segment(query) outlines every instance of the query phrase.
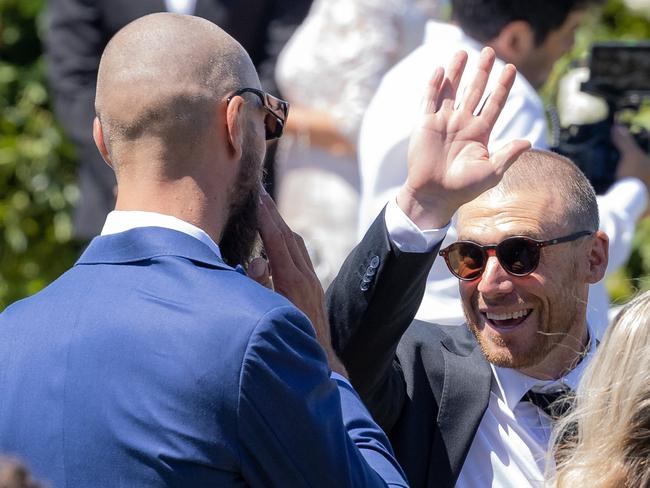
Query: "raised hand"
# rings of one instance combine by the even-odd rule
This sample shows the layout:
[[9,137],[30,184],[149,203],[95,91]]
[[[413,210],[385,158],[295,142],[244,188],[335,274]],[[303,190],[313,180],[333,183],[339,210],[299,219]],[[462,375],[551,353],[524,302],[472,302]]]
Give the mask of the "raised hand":
[[325,299],[322,287],[315,273],[303,240],[299,235],[293,232],[283,220],[270,196],[265,192],[261,195],[259,210],[259,230],[269,262],[267,263],[261,258],[257,258],[249,265],[249,276],[261,284],[273,289],[288,299],[309,318],[315,330],[317,340],[326,353],[330,369],[347,377],[345,369],[334,352],[331,342],[330,326],[325,306]]
[[458,105],[456,101],[458,88],[467,62],[467,54],[463,51],[457,52],[446,73],[439,67],[432,76],[423,99],[421,119],[411,136],[408,155],[408,176],[397,197],[398,206],[421,228],[440,228],[447,224],[457,209],[498,183],[506,169],[525,151],[530,148],[530,143],[522,140],[512,142],[492,155],[488,151],[487,146],[490,134],[504,106],[516,75],[516,68],[511,65],[505,66],[494,90],[476,116],[475,112],[483,96],[495,59],[495,52],[490,48],[484,48],[481,53],[478,70]]

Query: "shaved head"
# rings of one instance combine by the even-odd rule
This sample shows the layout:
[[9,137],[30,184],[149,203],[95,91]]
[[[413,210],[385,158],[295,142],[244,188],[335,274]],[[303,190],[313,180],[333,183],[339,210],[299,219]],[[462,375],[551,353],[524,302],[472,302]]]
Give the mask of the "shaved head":
[[256,215],[265,146],[262,107],[250,97],[248,101],[241,97],[228,101],[227,96],[241,88],[260,88],[259,78],[248,55],[241,45],[216,25],[198,17],[166,13],[157,13],[140,18],[120,30],[107,45],[99,67],[95,105],[97,116],[93,132],[99,151],[116,172],[118,186],[116,209],[121,210],[148,210],[175,216],[205,230],[220,246],[224,260],[230,264],[246,264],[252,255],[256,234]]
[[206,20],[197,17],[167,13],[158,13],[143,17],[127,25],[114,36],[104,51],[99,68],[95,106],[116,172],[120,170],[120,151],[127,143],[154,138],[164,142],[164,150],[170,153],[165,159],[174,160],[175,156],[186,155],[196,146],[197,139],[204,135],[215,115],[215,104],[229,93],[244,86],[259,87],[259,80],[249,57],[241,45],[217,26]]

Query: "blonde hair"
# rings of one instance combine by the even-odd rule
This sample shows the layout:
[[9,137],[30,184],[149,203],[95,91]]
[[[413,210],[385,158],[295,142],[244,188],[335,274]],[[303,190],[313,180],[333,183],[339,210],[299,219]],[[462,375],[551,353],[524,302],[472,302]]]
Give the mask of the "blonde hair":
[[650,292],[646,292],[628,304],[609,328],[592,362],[586,369],[576,393],[576,405],[573,411],[557,424],[552,440],[553,454],[558,461],[556,472],[549,477],[551,486],[559,488],[585,486],[592,488],[629,487],[650,487]]

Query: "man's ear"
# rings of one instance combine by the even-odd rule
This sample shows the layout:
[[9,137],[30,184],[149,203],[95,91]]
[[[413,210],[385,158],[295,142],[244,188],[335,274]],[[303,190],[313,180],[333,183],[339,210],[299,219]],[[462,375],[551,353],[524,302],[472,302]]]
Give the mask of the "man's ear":
[[105,142],[102,128],[101,123],[98,117],[95,117],[93,124],[93,138],[98,149],[105,162],[113,169],[113,166],[110,155],[107,149]]
[[609,239],[605,232],[598,230],[590,240],[591,242],[591,246],[589,250],[588,258],[587,281],[591,284],[596,283],[604,277],[607,269],[609,253]]
[[499,34],[490,44],[495,50],[499,58],[507,62],[517,66],[527,59],[532,50],[535,48],[535,34],[530,24],[525,21],[520,20],[511,22],[504,27]]
[[239,160],[241,159],[243,152],[244,130],[244,110],[244,99],[240,96],[234,96],[227,105],[226,110],[226,125],[228,148],[231,155],[234,159]]

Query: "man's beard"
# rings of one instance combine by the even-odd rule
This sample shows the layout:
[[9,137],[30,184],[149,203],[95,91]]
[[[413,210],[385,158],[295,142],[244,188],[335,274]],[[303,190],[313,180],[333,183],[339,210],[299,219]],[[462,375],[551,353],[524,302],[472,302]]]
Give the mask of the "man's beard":
[[260,168],[262,158],[256,154],[250,141],[245,140],[240,169],[236,184],[232,191],[229,217],[219,244],[222,257],[226,263],[232,266],[241,265],[246,267],[252,259],[256,250],[258,221],[258,210],[261,182],[261,172]]

